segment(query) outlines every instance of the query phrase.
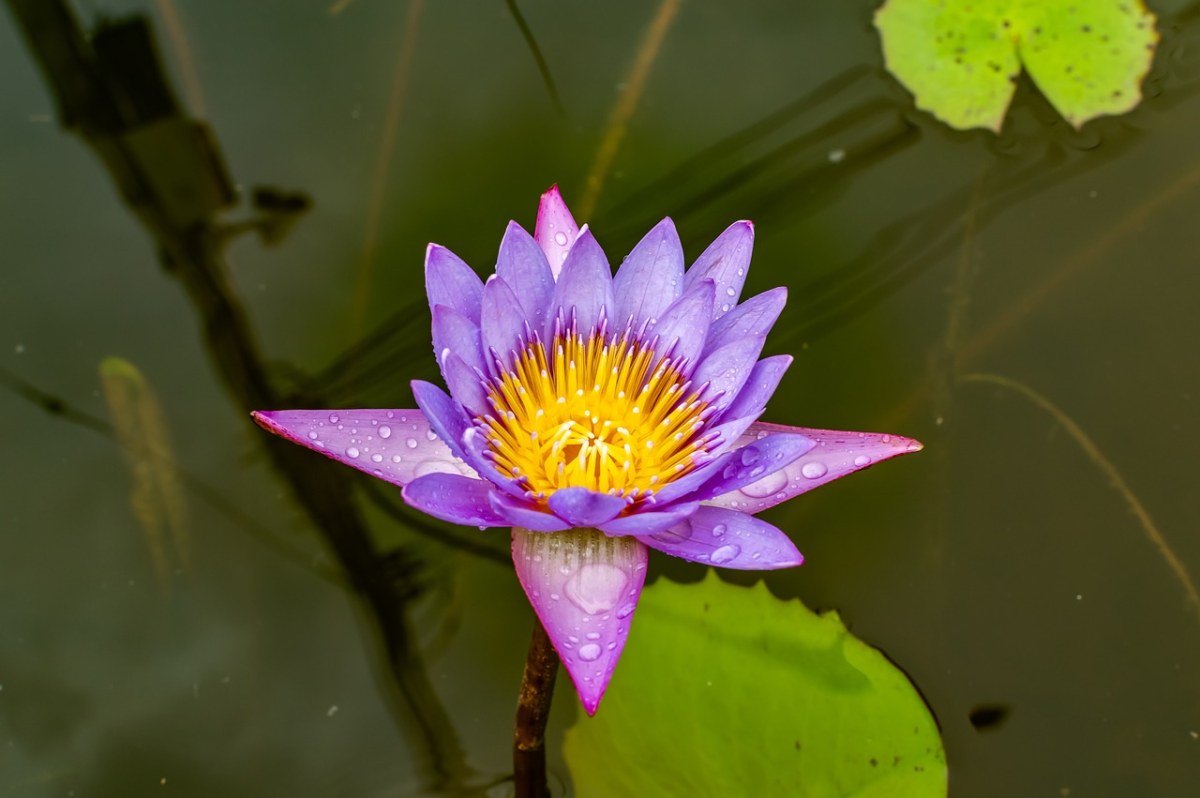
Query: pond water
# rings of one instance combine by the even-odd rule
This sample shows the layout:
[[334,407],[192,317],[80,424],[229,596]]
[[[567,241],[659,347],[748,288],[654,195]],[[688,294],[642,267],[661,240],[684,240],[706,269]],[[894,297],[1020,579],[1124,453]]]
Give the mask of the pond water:
[[[449,528],[406,511],[394,489],[352,475],[284,470],[246,414],[256,396],[323,406],[412,407],[408,380],[435,377],[421,282],[424,245],[436,240],[485,272],[509,218],[532,228],[538,194],[555,182],[615,262],[663,215],[674,217],[691,258],[732,220],[753,218],[758,233],[748,292],[786,284],[791,299],[766,348],[797,357],[764,419],[813,427],[884,430],[922,439],[927,449],[768,511],[808,557],[804,567],[765,576],[773,593],[839,611],[855,634],[886,652],[920,688],[943,729],[953,796],[1188,796],[1200,789],[1200,612],[1191,583],[1200,578],[1194,452],[1200,447],[1197,216],[1200,211],[1200,5],[1157,1],[1163,39],[1139,109],[1073,130],[1023,81],[1002,134],[953,132],[919,111],[883,68],[870,2],[459,3],[328,0],[244,4],[83,0],[73,6],[84,29],[130,14],[145,15],[181,106],[207,123],[243,203],[218,215],[227,233],[163,239],[163,216],[124,204],[104,148],[60,127],[60,107],[18,26],[15,0],[0,14],[1,216],[7,255],[0,295],[0,416],[7,422],[0,520],[0,794],[17,796],[446,795],[504,794],[514,703],[533,617],[507,562],[507,535]],[[590,794],[570,781],[560,742],[581,709],[561,679],[547,744],[558,794]],[[652,556],[650,579],[699,580],[701,566]],[[196,265],[219,265],[227,286],[190,278]],[[166,458],[118,445],[127,429]],[[140,145],[167,173],[174,162],[151,142]]]

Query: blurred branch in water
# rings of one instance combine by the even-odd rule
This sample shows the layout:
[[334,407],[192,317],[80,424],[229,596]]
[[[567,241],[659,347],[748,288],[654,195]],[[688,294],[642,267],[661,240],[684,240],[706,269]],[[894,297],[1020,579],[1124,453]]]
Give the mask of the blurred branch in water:
[[1158,552],[1184,588],[1189,605],[1200,617],[1200,595],[1187,569],[1151,519],[1147,510],[1129,487],[1115,466],[1099,449],[1076,422],[1044,396],[1025,384],[1000,375],[984,373],[972,373],[960,377],[960,383],[984,383],[997,385],[1020,395],[1051,415],[1080,447],[1091,462],[1104,473],[1113,489],[1122,497],[1137,520],[1148,540],[1157,548]]
[[162,22],[179,68],[180,74],[189,111],[197,117],[203,117],[205,113],[205,103],[199,75],[175,0],[155,0],[155,8]]
[[[334,585],[345,587],[345,581],[340,574],[316,562],[313,553],[302,550],[288,539],[278,535],[271,529],[264,526],[225,498],[222,493],[185,469],[173,460],[170,466],[177,471],[185,489],[204,503],[242,528],[278,554],[304,568],[316,576]],[[47,392],[0,367],[0,385],[35,405],[51,416],[96,433],[116,444],[116,434],[110,422],[79,410],[63,398]]]
[[[143,17],[105,24],[87,40],[62,0],[5,0],[54,92],[64,127],[76,129],[101,158],[124,198],[154,239],[164,265],[183,284],[197,312],[213,364],[238,406],[245,410],[278,407],[280,398],[270,385],[251,328],[226,279],[223,252],[226,236],[214,214],[234,202],[233,187],[207,126],[184,117],[162,75],[151,32]],[[330,546],[379,634],[391,678],[410,722],[400,724],[414,752],[425,754],[435,788],[456,792],[467,769],[456,733],[433,688],[407,618],[406,605],[415,591],[395,580],[393,558],[380,555],[351,496],[348,476],[331,461],[306,455],[280,438],[260,437],[276,469],[290,483],[295,497]]]
[[592,165],[586,179],[584,192],[576,210],[576,217],[585,222],[591,219],[604,184],[644,89],[647,79],[656,59],[661,45],[679,9],[679,0],[662,0],[657,13],[647,30],[630,71],[618,90],[618,97],[612,109]]
[[420,18],[424,7],[424,0],[409,0],[408,10],[403,26],[402,35],[392,76],[390,93],[385,113],[367,209],[364,237],[351,308],[352,337],[357,338],[364,327],[374,267],[377,255],[386,189],[389,182],[393,152],[408,89]]
[[505,0],[506,5],[514,20],[534,60],[548,95],[556,111],[560,117],[564,116],[565,112],[552,74],[533,33],[523,16],[515,0]]

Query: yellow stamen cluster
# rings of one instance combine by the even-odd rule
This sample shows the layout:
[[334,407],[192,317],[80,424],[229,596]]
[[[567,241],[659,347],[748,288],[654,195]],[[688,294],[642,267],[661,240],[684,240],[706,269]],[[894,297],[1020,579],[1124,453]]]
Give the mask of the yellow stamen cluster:
[[562,487],[585,487],[598,492],[630,496],[634,501],[693,469],[705,444],[703,412],[706,406],[680,372],[680,364],[657,356],[651,348],[630,335],[608,342],[599,333],[586,337],[567,331],[556,336],[548,349],[535,340],[515,355],[501,378],[488,387],[493,413],[481,418],[497,468],[504,475],[518,480],[540,500]]

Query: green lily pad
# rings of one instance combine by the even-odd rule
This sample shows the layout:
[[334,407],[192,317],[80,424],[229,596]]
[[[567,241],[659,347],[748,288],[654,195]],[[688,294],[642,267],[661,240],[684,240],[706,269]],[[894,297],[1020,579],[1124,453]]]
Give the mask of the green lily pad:
[[1022,67],[1050,103],[1076,128],[1099,115],[1125,113],[1141,102],[1140,84],[1150,68],[1158,38],[1154,17],[1139,0],[889,0],[876,13],[875,24],[881,35],[886,67],[916,98],[916,105],[958,130],[984,126],[999,131]]
[[911,682],[883,654],[850,635],[836,613],[814,614],[798,601],[780,601],[760,582],[750,589],[723,583],[712,571],[700,584],[680,585],[662,579],[644,591],[624,655],[596,718],[583,717],[567,732],[563,750],[579,796],[670,795],[723,798],[740,795],[816,798],[942,798],[948,789],[945,758],[936,723]]

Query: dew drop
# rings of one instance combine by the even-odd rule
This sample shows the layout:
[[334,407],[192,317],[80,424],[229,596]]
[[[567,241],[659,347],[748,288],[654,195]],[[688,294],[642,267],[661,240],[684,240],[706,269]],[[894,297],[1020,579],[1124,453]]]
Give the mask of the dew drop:
[[726,292],[727,296],[732,297],[736,295],[736,289],[731,286],[726,288]]
[[862,467],[868,465],[871,461],[871,457],[864,455],[860,455],[854,458],[853,464],[858,467]]
[[314,441],[318,439],[318,433],[314,431],[310,431],[308,434],[309,439]]
[[408,438],[406,442],[407,448],[413,449],[417,448],[418,444],[415,438]]
[[598,632],[590,632],[586,634],[586,638],[592,641],[599,640],[602,635]]
[[723,303],[721,306],[721,310],[726,313],[730,311],[731,307],[732,306],[728,303]]
[[566,246],[568,241],[567,234],[566,236],[565,232],[560,231],[554,234],[554,239],[555,243],[559,246]]
[[386,425],[379,427],[379,434],[381,438],[386,439],[390,437],[392,433],[392,431],[390,427]]
[[628,577],[622,569],[606,563],[587,563],[567,579],[564,585],[564,591],[568,599],[579,608],[590,615],[611,611],[618,601],[628,582]]
[[593,643],[589,643],[580,647],[578,653],[580,659],[584,661],[590,662],[598,659],[602,651],[601,647],[597,644]]
[[780,469],[775,471],[752,483],[741,488],[741,493],[753,498],[764,498],[781,490],[786,486],[788,477],[784,470]]
[[616,617],[619,619],[623,619],[628,617],[635,611],[635,604],[629,603],[622,606],[616,613]]
[[339,416],[336,414],[331,414],[329,417],[329,422],[332,424],[337,424],[339,420]]
[[733,545],[726,545],[720,547],[713,552],[710,557],[710,561],[716,564],[720,564],[728,562],[732,560],[740,554],[740,547]]
[[382,454],[376,453],[371,456],[372,461],[376,463],[382,462],[384,458]]
[[426,431],[426,436],[429,441],[437,441],[437,436],[435,432],[431,430]]
[[391,456],[391,461],[398,464],[403,460],[400,454],[395,454]]
[[360,454],[360,450],[356,447],[351,447],[347,448],[345,452],[348,457],[353,458],[357,458]]
[[805,478],[812,479],[817,479],[823,477],[828,471],[827,467],[822,463],[818,461],[808,461],[801,468],[801,473]]
[[714,537],[720,537],[725,534],[728,528],[726,524],[717,524],[712,528],[711,532]]

